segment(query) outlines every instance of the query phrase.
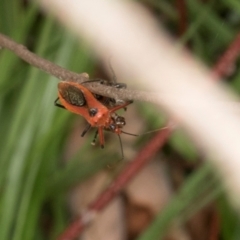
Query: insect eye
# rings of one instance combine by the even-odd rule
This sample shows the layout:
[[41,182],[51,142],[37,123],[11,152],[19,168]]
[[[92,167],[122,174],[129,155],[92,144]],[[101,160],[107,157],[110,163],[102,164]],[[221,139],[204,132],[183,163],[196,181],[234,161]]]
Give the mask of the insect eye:
[[67,87],[60,89],[59,90],[60,93],[65,100],[72,105],[77,106],[83,106],[87,103],[86,102],[85,98],[81,90],[74,86],[70,85],[67,86]]
[[89,114],[92,118],[93,117],[97,114],[98,110],[97,108],[93,108],[89,109]]

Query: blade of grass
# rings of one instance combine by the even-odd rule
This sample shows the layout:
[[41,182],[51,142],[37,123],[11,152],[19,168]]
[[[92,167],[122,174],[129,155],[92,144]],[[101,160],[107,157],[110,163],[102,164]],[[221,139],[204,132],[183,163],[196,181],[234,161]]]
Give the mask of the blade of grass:
[[[33,109],[31,113],[28,112],[29,110],[28,106],[31,102],[34,94],[37,88],[37,81],[29,81],[24,90],[19,101],[19,107],[16,111],[14,119],[13,117],[12,127],[8,136],[6,140],[6,150],[2,153],[3,159],[8,159],[10,162],[9,169],[7,173],[7,178],[8,180],[5,194],[3,199],[2,206],[2,212],[0,220],[0,224],[2,227],[0,234],[0,239],[9,239],[9,234],[10,234],[13,222],[15,219],[15,213],[18,203],[23,175],[25,164],[25,159],[29,150],[30,145],[27,143],[31,142],[34,136],[34,128],[36,123],[35,118],[35,114],[37,113],[37,109]],[[40,41],[41,44],[37,52],[43,51],[46,45],[44,40],[48,34],[52,27],[52,20],[47,20],[45,28],[43,31],[42,39]],[[37,74],[37,70],[33,69],[29,75],[29,79],[34,79]],[[15,140],[16,136],[21,136],[21,141],[17,145]],[[26,121],[26,115],[28,120]],[[11,150],[14,149],[14,152]]]

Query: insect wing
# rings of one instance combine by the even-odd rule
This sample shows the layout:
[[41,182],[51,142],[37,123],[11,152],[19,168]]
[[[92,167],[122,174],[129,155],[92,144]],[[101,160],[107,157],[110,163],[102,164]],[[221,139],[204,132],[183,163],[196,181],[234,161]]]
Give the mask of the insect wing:
[[63,81],[58,84],[58,96],[60,101],[65,108],[70,111],[76,114],[82,115],[83,117],[87,119],[89,116],[89,112],[87,107],[86,100],[82,91],[72,82],[63,82]]

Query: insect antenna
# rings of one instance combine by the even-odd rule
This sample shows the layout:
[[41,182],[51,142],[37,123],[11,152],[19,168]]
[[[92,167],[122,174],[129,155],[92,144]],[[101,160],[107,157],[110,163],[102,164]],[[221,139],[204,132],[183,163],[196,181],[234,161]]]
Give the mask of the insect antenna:
[[121,130],[121,133],[123,133],[127,135],[133,136],[137,136],[136,137],[140,135],[136,134],[134,134],[126,132]]
[[161,131],[161,130],[169,128],[168,125],[167,127],[159,128],[160,129],[151,130],[141,134],[135,134],[123,131],[120,132],[123,133],[127,135],[133,136],[137,136],[135,137],[140,136],[151,133]]
[[110,57],[109,60],[109,66],[112,76],[112,80],[111,78],[112,82],[111,80],[112,84],[116,84],[117,82],[117,78],[115,73],[111,64],[111,58],[113,57]]
[[158,129],[148,131],[139,135],[137,136],[139,136],[151,133],[157,132],[162,130],[170,128],[168,127],[170,126],[165,126],[167,127],[163,127]]

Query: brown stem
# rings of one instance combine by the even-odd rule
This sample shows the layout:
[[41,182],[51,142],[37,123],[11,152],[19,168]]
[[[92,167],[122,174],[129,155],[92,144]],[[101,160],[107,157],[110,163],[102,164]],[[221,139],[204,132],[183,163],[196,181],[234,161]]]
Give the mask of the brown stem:
[[209,240],[217,240],[219,239],[220,231],[220,217],[217,211],[216,207],[214,207],[214,209],[212,213],[211,220],[209,228]]
[[70,79],[81,82],[88,80],[88,75],[85,73],[79,74],[72,72],[57,65],[47,60],[42,58],[28,50],[25,46],[22,45],[17,43],[8,37],[0,33],[0,46],[4,48],[6,48],[12,51],[18,56],[25,61],[31,65],[36,67],[58,78],[62,80],[66,80]]
[[[15,54],[28,63],[62,80],[69,81],[76,81],[80,83],[90,80],[87,73],[83,73],[79,74],[68,70],[61,67],[47,60],[42,58],[28,50],[25,46],[17,43],[8,37],[0,33],[0,47],[6,48],[14,52]],[[135,100],[156,103],[158,102],[157,98],[157,94],[150,92],[126,89],[122,89],[120,90],[113,87],[107,86],[102,85],[97,83],[86,83],[86,86],[93,92],[104,96],[113,98],[118,99],[131,100]],[[220,57],[218,61],[213,68],[213,72],[215,76],[219,77],[228,75],[229,71],[233,66],[235,61],[239,54],[240,50],[240,33],[232,43],[226,52]]]
[[[79,74],[68,70],[61,67],[47,60],[42,58],[28,50],[25,46],[17,43],[8,37],[0,33],[0,47],[7,48],[13,52],[23,60],[31,65],[36,67],[62,80],[69,81],[76,81],[82,83],[89,80],[89,77],[87,73],[83,73]],[[97,83],[86,83],[86,86],[93,92],[104,96],[113,98],[118,99],[131,100],[135,100],[151,102],[157,102],[157,98],[156,94],[151,93],[142,91],[131,90],[127,89],[122,89],[120,90],[113,87],[107,86]]]
[[185,32],[187,28],[187,13],[186,4],[185,0],[176,0],[176,7],[178,11],[179,19],[178,17],[179,21],[179,26],[178,33],[179,31],[179,36],[182,36]]

